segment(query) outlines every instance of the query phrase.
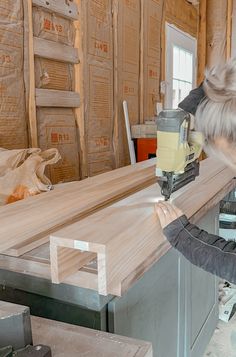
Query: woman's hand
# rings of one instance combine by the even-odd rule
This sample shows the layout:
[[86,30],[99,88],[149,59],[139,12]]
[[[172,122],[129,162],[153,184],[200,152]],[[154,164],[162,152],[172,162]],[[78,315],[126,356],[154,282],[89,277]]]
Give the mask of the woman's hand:
[[168,202],[161,201],[155,205],[155,209],[160,221],[161,225],[163,229],[169,224],[178,218],[183,215],[183,212],[179,209],[173,205]]

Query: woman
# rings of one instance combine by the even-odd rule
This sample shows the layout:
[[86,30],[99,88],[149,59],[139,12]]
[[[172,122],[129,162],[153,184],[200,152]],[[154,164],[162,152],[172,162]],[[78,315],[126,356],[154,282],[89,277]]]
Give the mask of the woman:
[[[236,58],[223,65],[219,65],[207,73],[203,84],[189,95],[179,106],[183,109],[195,115],[195,123],[196,129],[202,132],[206,141],[205,152],[214,153],[236,171]],[[190,262],[212,273],[233,283],[236,283],[236,242],[231,241],[227,241],[213,234],[209,234],[190,223],[181,210],[167,202],[159,202],[155,208],[165,235],[173,247],[180,251]]]

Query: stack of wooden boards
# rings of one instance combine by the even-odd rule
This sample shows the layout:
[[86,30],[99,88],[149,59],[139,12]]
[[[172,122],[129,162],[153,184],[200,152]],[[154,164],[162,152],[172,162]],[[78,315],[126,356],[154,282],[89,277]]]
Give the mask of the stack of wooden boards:
[[[154,166],[155,159],[127,167],[80,182],[76,182],[60,186],[53,192],[45,193],[11,205],[0,208],[1,223],[0,228],[0,252],[8,250],[7,254],[16,255],[25,253],[20,259],[1,255],[0,260],[0,268],[15,270],[41,277],[49,278],[50,270],[49,249],[48,244],[38,248],[30,254],[26,252],[48,240],[48,236],[51,235],[51,265],[52,281],[56,283],[65,282],[78,286],[95,289],[101,294],[109,294],[120,295],[160,258],[170,247],[163,235],[158,218],[154,212],[154,203],[161,199],[160,188],[155,182]],[[220,201],[235,185],[233,172],[215,159],[207,159],[201,163],[200,176],[193,182],[173,194],[173,201],[194,222],[198,221],[201,216]]]

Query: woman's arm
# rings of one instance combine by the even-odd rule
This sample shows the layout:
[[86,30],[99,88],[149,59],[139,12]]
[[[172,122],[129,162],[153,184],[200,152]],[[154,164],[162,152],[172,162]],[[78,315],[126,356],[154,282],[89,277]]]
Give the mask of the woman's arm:
[[[163,203],[161,205],[157,205],[157,212],[160,218],[164,233],[171,245],[184,255],[191,263],[209,272],[227,280],[232,283],[236,283],[236,243],[233,241],[227,241],[215,235],[205,232],[189,222],[186,216],[179,214],[182,212],[169,204]],[[177,211],[176,218],[171,223],[168,221],[168,217],[172,209],[176,212]]]

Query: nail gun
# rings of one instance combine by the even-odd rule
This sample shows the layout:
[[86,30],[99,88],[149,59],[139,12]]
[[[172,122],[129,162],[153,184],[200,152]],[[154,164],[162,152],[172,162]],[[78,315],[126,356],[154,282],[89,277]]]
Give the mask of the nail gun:
[[157,159],[156,172],[157,180],[161,188],[161,192],[167,201],[173,192],[184,186],[195,179],[199,174],[199,160],[198,160],[202,150],[203,141],[201,133],[190,130],[191,119],[190,114],[180,109],[171,109],[167,110],[163,110],[159,115],[157,119]]

